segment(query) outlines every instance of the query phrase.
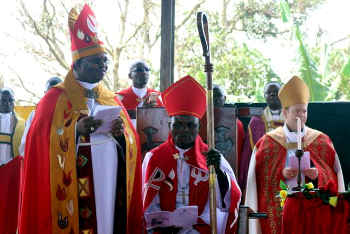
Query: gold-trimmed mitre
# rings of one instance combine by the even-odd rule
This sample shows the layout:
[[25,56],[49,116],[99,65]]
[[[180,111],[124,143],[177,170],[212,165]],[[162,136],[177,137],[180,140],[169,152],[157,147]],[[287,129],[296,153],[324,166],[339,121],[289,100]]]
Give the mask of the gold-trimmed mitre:
[[280,88],[278,95],[281,102],[283,108],[286,108],[296,104],[308,104],[310,96],[309,88],[303,80],[297,76],[293,76],[289,81]]

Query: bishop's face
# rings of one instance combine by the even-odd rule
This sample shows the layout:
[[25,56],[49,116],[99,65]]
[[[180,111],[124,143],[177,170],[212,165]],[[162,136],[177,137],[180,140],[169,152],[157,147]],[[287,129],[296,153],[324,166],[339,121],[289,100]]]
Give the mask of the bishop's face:
[[183,149],[187,149],[192,147],[194,144],[197,134],[198,136],[199,128],[199,119],[196,117],[188,115],[177,115],[179,116],[175,116],[171,117],[170,126],[170,128],[173,139],[175,145]]
[[294,105],[283,109],[283,114],[285,118],[285,122],[290,130],[293,131],[297,131],[297,119],[295,118],[299,117],[301,120],[301,125],[302,129],[304,127],[307,120],[307,109],[308,105],[306,104],[296,104]]
[[84,82],[91,83],[96,83],[102,80],[104,77],[107,71],[108,67],[108,59],[106,54],[104,53],[100,53],[95,55],[85,57],[78,60],[74,65],[74,70],[76,75],[77,75],[76,79]]

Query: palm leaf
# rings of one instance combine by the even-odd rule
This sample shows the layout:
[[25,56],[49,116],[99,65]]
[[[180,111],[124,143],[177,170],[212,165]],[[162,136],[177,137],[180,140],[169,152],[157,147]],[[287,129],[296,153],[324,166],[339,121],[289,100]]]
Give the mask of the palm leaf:
[[350,57],[347,63],[348,64],[345,64],[342,70],[342,73],[343,77],[348,78],[350,77]]
[[287,1],[283,0],[280,1],[281,17],[284,23],[287,23],[289,21],[290,15],[290,9]]
[[300,30],[297,24],[295,27],[295,34],[297,39],[299,43],[299,53],[301,61],[300,67],[300,71],[303,79],[306,83],[308,86],[310,90],[311,101],[324,101],[327,95],[328,89],[328,88],[323,85],[319,82],[319,79],[321,79],[321,75],[319,73],[314,61],[312,59],[309,55],[309,54],[304,44]]

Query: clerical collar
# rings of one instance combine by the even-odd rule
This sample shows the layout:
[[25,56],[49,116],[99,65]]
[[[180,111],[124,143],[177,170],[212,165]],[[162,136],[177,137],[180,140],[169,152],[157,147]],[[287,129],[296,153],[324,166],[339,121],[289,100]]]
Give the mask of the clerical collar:
[[98,81],[97,83],[89,83],[77,80],[81,86],[85,88],[86,89],[90,90],[94,88],[98,85]]
[[147,91],[147,87],[141,88],[136,88],[132,86],[132,89],[135,94],[139,97],[142,98],[146,95]]
[[[286,124],[286,122],[283,127],[284,132],[286,136],[287,142],[297,142],[297,132],[291,132],[288,128]],[[304,127],[301,132],[301,137],[304,137],[306,134],[307,129],[305,125],[304,126]]]
[[98,94],[92,89],[94,88],[99,84],[97,83],[91,83],[83,82],[78,80],[79,84],[85,89],[85,94],[84,92],[85,97],[87,97],[89,99],[96,99],[98,98]]
[[183,154],[192,148],[183,149],[175,145],[175,148],[180,152],[178,153]]
[[270,109],[271,114],[274,115],[280,115],[281,111],[282,110],[272,110]]

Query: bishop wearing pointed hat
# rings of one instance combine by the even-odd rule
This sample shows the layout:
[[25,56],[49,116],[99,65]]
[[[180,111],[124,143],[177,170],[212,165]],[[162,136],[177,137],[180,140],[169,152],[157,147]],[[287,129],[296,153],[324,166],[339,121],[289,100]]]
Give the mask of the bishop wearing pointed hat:
[[[72,9],[69,14],[69,25],[73,63],[70,70],[62,83],[50,89],[40,101],[26,139],[22,194],[22,204],[19,222],[19,233],[26,234],[36,234],[40,233],[51,234],[69,234],[92,233],[104,234],[123,233],[142,233],[143,229],[142,221],[143,217],[141,189],[141,157],[138,137],[126,111],[113,92],[103,86],[102,81],[107,70],[107,58],[103,44],[99,39],[95,15],[87,4],[79,13],[76,9]],[[113,106],[121,108],[120,116],[115,116],[115,120],[109,130],[105,132],[98,132],[103,120],[94,118],[95,111],[105,106]]]
[[291,162],[297,148],[297,118],[300,118],[301,136],[301,145],[304,155],[309,154],[311,167],[306,169],[302,170],[302,183],[312,182],[317,188],[335,193],[339,191],[344,191],[344,183],[343,176],[338,156],[333,146],[331,139],[325,134],[317,130],[310,128],[305,125],[308,113],[307,109],[310,95],[308,85],[300,78],[294,75],[286,84],[282,86],[278,94],[282,105],[282,111],[285,118],[285,123],[283,127],[280,127],[264,135],[257,143],[254,149],[249,167],[248,174],[245,204],[256,211],[267,213],[268,219],[250,220],[249,227],[250,233],[277,234],[282,232],[282,210],[280,207],[280,200],[276,195],[280,189],[280,180],[285,181],[289,188],[297,187],[297,176],[298,170],[292,167]]
[[[146,154],[142,167],[144,187],[144,204],[146,225],[148,230],[153,230],[157,233],[171,233],[175,231],[182,233],[210,233],[209,188],[209,165],[214,165],[216,169],[218,182],[216,186],[218,233],[232,233],[235,227],[241,194],[233,171],[228,163],[218,151],[214,150],[208,152],[208,147],[198,134],[199,128],[199,121],[206,111],[206,92],[194,78],[186,76],[175,83],[161,94],[170,119],[169,125],[170,129],[168,140],[164,143]],[[166,211],[171,215],[178,215],[180,210],[192,214],[189,216],[177,217],[174,223],[164,224],[159,211]]]

